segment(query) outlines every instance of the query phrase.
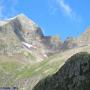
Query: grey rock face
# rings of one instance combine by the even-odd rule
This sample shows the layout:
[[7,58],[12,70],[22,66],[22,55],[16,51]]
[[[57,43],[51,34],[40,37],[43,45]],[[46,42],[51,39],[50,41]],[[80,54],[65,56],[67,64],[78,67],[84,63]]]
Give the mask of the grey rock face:
[[61,49],[64,50],[72,49],[73,48],[77,47],[77,43],[75,39],[72,37],[68,37],[64,42]]
[[19,52],[21,47],[20,41],[17,37],[15,33],[13,31],[13,27],[8,23],[2,26],[0,26],[0,54],[13,54]]
[[81,46],[90,45],[90,27],[88,28],[87,28],[85,32],[80,35],[77,39],[78,46]]
[[[86,29],[88,30],[82,34],[77,38],[75,39],[71,37],[67,38],[63,43],[58,36],[45,36],[43,33],[41,28],[35,23],[30,19],[24,15],[22,14],[19,15],[9,20],[4,21],[0,21],[0,42],[3,42],[1,43],[0,44],[0,54],[6,53],[6,54],[10,53],[9,54],[17,53],[21,52],[24,48],[21,46],[23,46],[22,43],[23,42],[27,43],[36,47],[37,47],[37,50],[35,50],[36,56],[38,53],[41,57],[42,56],[45,54],[48,56],[49,55],[67,50],[72,49],[76,47],[88,45],[90,44],[90,28]],[[32,50],[31,52],[33,52]]]
[[41,81],[37,84],[33,90],[90,90],[90,54],[86,53],[78,53],[76,54],[69,59],[67,61],[57,73],[52,76],[48,77],[45,79]]
[[80,34],[82,35],[79,35],[79,36],[75,38],[71,37],[68,37],[63,43],[61,49],[62,50],[64,51],[67,50],[79,47],[82,47],[90,45],[90,27],[89,27],[85,30],[86,31]]
[[[35,52],[37,57],[38,55],[42,57],[45,55],[43,54],[48,54],[48,53],[52,52],[55,53],[60,50],[57,49],[61,46],[59,46],[60,40],[58,40],[58,44],[55,40],[54,42],[51,36],[49,37],[51,38],[46,38],[48,37],[44,36],[42,31],[40,27],[31,20],[24,15],[22,14],[19,15],[11,19],[4,22],[5,21],[0,21],[1,25],[0,23],[0,43],[1,41],[0,46],[0,53],[5,54],[5,53],[7,54],[11,53],[10,54],[21,52],[24,49],[22,43],[23,42],[24,42],[36,47],[36,50],[33,51],[32,49],[31,51],[34,55]],[[47,50],[49,51],[51,51],[47,53]],[[28,51],[30,51],[29,49],[28,49],[27,47]],[[53,46],[56,45],[55,47]]]
[[48,54],[52,53],[51,54],[58,52],[60,52],[62,44],[62,42],[58,36],[44,36],[44,38],[42,38],[42,42],[45,46],[46,52]]

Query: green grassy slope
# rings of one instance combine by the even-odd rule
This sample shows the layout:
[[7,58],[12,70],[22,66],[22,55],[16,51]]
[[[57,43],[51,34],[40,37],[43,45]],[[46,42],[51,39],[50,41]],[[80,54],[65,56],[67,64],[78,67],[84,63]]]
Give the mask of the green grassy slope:
[[18,90],[22,90],[22,88],[25,90],[31,90],[34,85],[42,78],[47,76],[48,75],[52,74],[52,73],[56,72],[60,65],[60,64],[64,62],[63,60],[62,60],[58,62],[58,60],[55,62],[54,62],[55,60],[56,59],[60,59],[58,58],[57,58],[53,59],[55,58],[51,57],[47,60],[45,60],[41,62],[28,64],[29,63],[24,63],[14,58],[2,56],[0,58],[0,73],[1,71],[0,76],[0,87],[8,86],[13,87],[17,87],[20,89]]
[[20,60],[14,57],[0,56],[0,87],[10,86],[11,87],[18,87],[19,89],[20,90],[32,90],[33,86],[41,79],[49,75],[52,75],[53,74],[64,64],[65,60],[71,56],[75,53],[82,51],[85,51],[90,52],[90,46],[84,46],[86,47],[81,47],[76,49],[72,49],[68,51],[64,52],[61,53],[50,57],[48,59],[41,62],[35,63],[27,63]]

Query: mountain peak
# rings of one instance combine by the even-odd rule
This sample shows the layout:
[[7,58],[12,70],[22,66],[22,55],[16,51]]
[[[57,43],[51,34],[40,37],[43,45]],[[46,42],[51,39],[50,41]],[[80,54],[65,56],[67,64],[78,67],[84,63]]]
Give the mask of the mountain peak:
[[90,27],[88,27],[85,32],[85,33],[90,34]]
[[25,15],[26,14],[21,13],[16,16],[7,20],[5,20],[11,22],[12,20],[16,21],[14,20],[19,20],[21,23],[24,22],[28,23],[34,25],[32,24],[37,25],[32,21],[34,20],[32,20]]
[[21,13],[16,16],[23,16],[27,17],[25,14]]
[[22,13],[20,14],[15,17],[14,16],[14,21],[15,19],[20,21],[22,23],[23,21],[25,25],[25,23],[29,25],[33,25],[37,26],[37,24],[32,20],[25,15],[25,14]]
[[25,14],[21,13],[16,16],[14,17],[17,18],[28,18]]
[[90,27],[88,27],[85,31],[85,32],[81,34],[82,37],[86,37],[89,38],[90,36]]
[[12,17],[9,19],[7,20],[10,20],[16,18],[22,17],[27,18],[27,16],[25,14],[21,13],[17,15],[13,17]]

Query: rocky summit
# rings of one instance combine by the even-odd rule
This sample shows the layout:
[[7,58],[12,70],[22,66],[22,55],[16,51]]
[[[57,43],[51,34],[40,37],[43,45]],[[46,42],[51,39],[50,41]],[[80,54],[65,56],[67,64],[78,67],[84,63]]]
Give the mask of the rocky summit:
[[58,52],[60,47],[61,43],[60,39],[56,36],[44,36],[44,35],[40,27],[36,24],[30,19],[23,14],[20,14],[15,17],[5,21],[0,21],[0,54],[4,54],[5,56],[5,54],[10,56],[12,55],[16,55],[18,54],[23,55],[21,54],[28,55],[30,53],[32,55],[37,57],[35,58],[39,58],[39,60],[45,58],[54,53]]
[[90,44],[90,27],[89,27],[85,30],[86,31],[82,33],[77,39],[78,45],[81,46],[85,46]]
[[82,53],[78,53],[74,55],[66,61],[66,63],[61,67],[59,71],[52,76],[47,77],[47,78],[42,80],[37,84],[33,90],[90,90],[90,54],[89,54],[85,52],[80,52]]
[[9,55],[7,56],[17,55],[15,56],[19,55],[26,59],[31,55],[31,56],[36,58],[39,61],[43,60],[44,58],[48,58],[47,57],[60,52],[64,51],[83,46],[88,45],[90,44],[90,38],[89,36],[90,32],[90,28],[89,28],[82,34],[78,37],[77,38],[69,37],[63,42],[58,35],[52,36],[45,36],[43,33],[42,29],[33,21],[27,17],[23,14],[20,14],[18,15],[13,18],[7,20],[1,21],[0,22],[0,54],[3,55]]
[[60,49],[64,50],[62,51],[72,49],[76,47],[78,47],[78,45],[76,39],[72,37],[68,37],[64,42],[62,45],[62,48]]

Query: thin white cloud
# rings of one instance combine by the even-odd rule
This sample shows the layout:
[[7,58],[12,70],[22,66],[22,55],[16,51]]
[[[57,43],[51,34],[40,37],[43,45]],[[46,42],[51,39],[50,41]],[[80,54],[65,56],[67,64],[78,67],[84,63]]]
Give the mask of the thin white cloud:
[[47,0],[48,4],[48,11],[50,15],[55,15],[56,13],[58,8],[56,7],[55,6],[56,1],[54,0]]
[[67,4],[66,4],[64,0],[57,0],[58,4],[62,10],[63,10],[65,14],[72,16],[73,12],[72,8]]
[[58,12],[62,12],[63,15],[67,17],[69,17],[69,20],[70,18],[73,22],[74,21],[78,23],[81,23],[82,21],[82,20],[81,16],[77,13],[76,12],[75,10],[74,12],[74,8],[72,8],[69,4],[64,1],[66,0],[48,0],[48,4],[49,10],[50,15],[54,15]]
[[60,9],[63,11],[64,15],[68,16],[73,20],[79,22],[81,22],[81,18],[73,9],[69,4],[65,3],[65,0],[57,0],[57,3]]
[[[5,19],[9,18],[13,16],[17,13],[16,7],[18,3],[18,1],[16,0],[0,0],[0,19]],[[6,3],[7,2],[9,3]],[[9,4],[10,4],[10,5],[9,6]]]

